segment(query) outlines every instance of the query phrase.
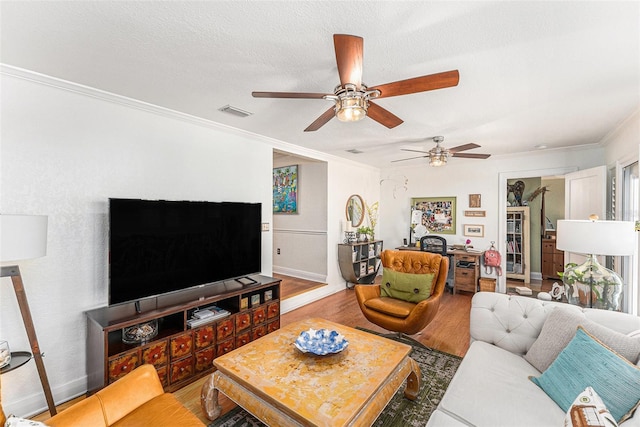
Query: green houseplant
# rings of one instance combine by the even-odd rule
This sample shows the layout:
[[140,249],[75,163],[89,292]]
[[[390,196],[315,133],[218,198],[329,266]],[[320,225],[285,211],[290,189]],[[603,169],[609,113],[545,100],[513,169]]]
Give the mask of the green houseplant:
[[372,240],[374,239],[374,232],[372,228],[367,226],[362,226],[357,229],[357,233],[361,236],[363,235],[366,236]]

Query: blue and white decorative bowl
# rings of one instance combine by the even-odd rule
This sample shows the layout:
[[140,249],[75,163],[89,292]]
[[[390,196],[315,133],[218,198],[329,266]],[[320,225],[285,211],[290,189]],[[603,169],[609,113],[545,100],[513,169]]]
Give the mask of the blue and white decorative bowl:
[[306,353],[308,352],[317,355],[325,355],[333,353],[338,353],[345,349],[348,345],[348,341],[340,334],[336,331],[332,330],[322,329],[317,330],[313,329],[308,329],[310,330],[301,332],[294,344],[301,352]]

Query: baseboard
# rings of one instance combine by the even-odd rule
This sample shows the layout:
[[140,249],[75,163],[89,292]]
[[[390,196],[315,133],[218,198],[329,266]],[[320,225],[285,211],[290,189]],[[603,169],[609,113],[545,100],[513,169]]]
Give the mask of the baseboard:
[[328,296],[341,291],[344,291],[344,285],[340,284],[333,286],[323,286],[315,289],[286,299],[281,301],[281,314],[284,314]]
[[542,273],[540,272],[531,272],[530,275],[530,279],[533,280],[538,280],[542,281],[543,280]]
[[326,283],[327,276],[321,274],[303,271],[285,267],[273,265],[272,269],[273,273],[275,273],[298,278],[322,283]]
[[[48,411],[48,407],[44,398],[42,391],[38,393],[23,397],[21,399],[12,401],[4,400],[2,402],[3,409],[7,415],[12,414],[25,418],[29,418]],[[63,385],[52,388],[52,393],[56,406],[80,396],[86,394],[87,390],[87,377],[84,376]]]

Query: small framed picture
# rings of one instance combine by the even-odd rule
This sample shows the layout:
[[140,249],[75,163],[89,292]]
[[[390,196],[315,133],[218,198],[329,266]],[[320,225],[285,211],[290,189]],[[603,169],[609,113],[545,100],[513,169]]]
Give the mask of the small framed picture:
[[463,232],[464,236],[475,237],[484,237],[484,225],[468,224],[464,224],[463,227]]
[[260,294],[253,294],[255,295],[251,295],[251,307],[255,307],[259,305],[260,305]]
[[248,307],[248,297],[242,297],[240,301],[240,310],[246,310]]
[[464,216],[469,217],[485,217],[486,215],[486,211],[482,210],[465,210],[464,212]]
[[273,295],[273,291],[271,290],[266,290],[264,293],[264,300],[267,301],[271,300]]
[[472,208],[480,208],[481,206],[481,195],[479,194],[469,194],[469,207]]

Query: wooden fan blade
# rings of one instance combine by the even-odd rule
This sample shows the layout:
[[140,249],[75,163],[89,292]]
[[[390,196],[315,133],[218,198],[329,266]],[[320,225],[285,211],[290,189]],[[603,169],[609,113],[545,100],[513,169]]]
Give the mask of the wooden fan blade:
[[490,157],[492,155],[488,154],[467,153],[454,153],[453,152],[452,157],[463,158],[482,159],[486,159]]
[[341,84],[343,86],[348,83],[356,85],[358,89],[361,87],[362,81],[363,45],[363,38],[358,36],[339,34],[334,34],[333,38],[336,57],[337,66]]
[[419,153],[430,154],[426,151],[417,150],[409,149],[401,149],[401,151],[417,152]]
[[409,158],[397,160],[393,160],[390,162],[398,162],[403,161],[416,159],[420,158],[424,158],[429,157],[428,155],[426,156],[420,156]]
[[454,153],[461,152],[459,151],[464,151],[480,147],[480,145],[473,143],[469,143],[463,145],[457,146],[449,149],[449,152]]
[[292,98],[315,99],[322,99],[328,94],[318,93],[313,93],[291,92],[266,92],[254,91],[251,96],[258,98]]
[[385,84],[369,88],[369,90],[378,90],[382,93],[377,98],[397,96],[421,92],[456,86],[459,81],[459,73],[457,69],[452,71],[444,72]]
[[372,102],[369,102],[369,106],[367,110],[367,116],[385,126],[390,129],[395,127],[403,123],[403,120],[399,118],[387,110]]
[[334,107],[332,107],[326,111],[312,123],[303,131],[307,132],[312,131],[316,131],[334,117],[335,113]]

